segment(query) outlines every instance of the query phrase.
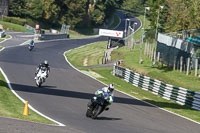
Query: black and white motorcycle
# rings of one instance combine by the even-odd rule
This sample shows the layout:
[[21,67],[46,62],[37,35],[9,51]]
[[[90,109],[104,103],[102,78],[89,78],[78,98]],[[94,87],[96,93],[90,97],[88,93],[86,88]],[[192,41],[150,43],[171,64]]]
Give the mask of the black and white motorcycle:
[[47,78],[47,72],[48,72],[46,68],[44,67],[43,67],[39,69],[38,73],[37,73],[35,78],[36,84],[38,87],[42,87],[40,86],[44,83],[46,78]]
[[87,106],[86,117],[91,117],[92,119],[96,119],[98,115],[100,115],[104,110],[108,110],[108,108],[105,108],[113,102],[113,96],[112,96],[107,93],[106,92],[103,96],[103,94],[95,96],[91,99],[92,103],[93,104],[89,107],[90,106]]

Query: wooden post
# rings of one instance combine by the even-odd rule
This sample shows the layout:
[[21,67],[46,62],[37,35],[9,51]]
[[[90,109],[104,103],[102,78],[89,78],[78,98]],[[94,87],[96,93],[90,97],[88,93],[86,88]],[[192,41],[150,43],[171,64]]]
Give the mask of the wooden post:
[[146,55],[147,44],[145,42],[144,51],[144,55]]
[[147,56],[150,57],[150,53],[151,49],[150,51],[151,48],[149,42],[148,45],[148,49]]
[[170,67],[170,53],[168,56],[167,67]]
[[153,61],[156,62],[156,51],[154,51]]
[[174,59],[173,70],[176,70],[176,56],[174,56]]
[[[198,66],[199,70],[199,74],[200,74],[200,65],[198,65],[199,67]],[[200,75],[197,76],[199,77]]]
[[157,60],[159,63],[160,59],[160,52],[158,52]]
[[180,60],[180,72],[182,72],[183,61],[183,57],[181,55]]
[[198,59],[196,59],[195,62],[195,76],[197,76],[197,75],[198,71],[197,73],[198,69]]
[[153,61],[154,51],[154,50],[152,46],[151,57],[151,61]]
[[189,75],[190,61],[190,58],[188,58],[187,61],[187,70],[186,75]]

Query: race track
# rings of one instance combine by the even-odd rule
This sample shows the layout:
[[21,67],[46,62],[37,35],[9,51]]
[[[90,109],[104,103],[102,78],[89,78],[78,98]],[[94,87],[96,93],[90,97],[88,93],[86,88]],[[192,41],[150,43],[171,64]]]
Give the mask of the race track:
[[[35,132],[40,133],[56,133],[54,132],[62,133],[66,132],[73,133],[77,133],[81,132],[86,133],[161,133],[198,133],[200,130],[200,126],[195,123],[147,104],[119,92],[115,91],[115,102],[111,105],[110,110],[102,113],[96,121],[85,117],[87,102],[93,95],[96,90],[104,86],[103,84],[77,71],[67,63],[63,55],[65,51],[95,42],[105,40],[105,37],[100,37],[99,38],[64,40],[53,41],[37,43],[33,51],[29,52],[27,46],[19,46],[7,48],[0,52],[0,66],[8,77],[14,90],[24,99],[28,101],[36,109],[42,113],[53,119],[66,125],[65,127],[57,127],[24,121],[8,119],[6,118],[0,118],[1,125],[0,126],[0,132],[18,132],[31,133]],[[37,65],[46,59],[50,62],[51,70],[49,77],[41,88],[36,87],[34,79],[34,75]]]

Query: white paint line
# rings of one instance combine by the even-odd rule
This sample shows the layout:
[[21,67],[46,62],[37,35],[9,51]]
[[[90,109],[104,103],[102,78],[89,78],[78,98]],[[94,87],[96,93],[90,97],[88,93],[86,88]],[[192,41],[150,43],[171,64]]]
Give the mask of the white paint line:
[[[160,109],[162,110],[170,113],[183,118],[195,123],[200,125],[200,122],[195,121],[191,119],[175,113],[170,111],[157,106],[142,100],[135,97],[131,95],[116,89],[116,91],[117,91],[133,98],[145,103]],[[88,76],[101,83],[107,86],[106,84],[99,80],[98,80],[90,75],[88,75],[84,73],[75,67],[70,63],[65,55],[66,53],[72,50],[74,49],[70,49],[71,50],[65,51],[63,55],[64,55],[65,59],[71,67],[83,74],[87,75]],[[76,49],[83,47],[84,46],[79,46],[81,47],[73,48]],[[92,43],[90,44],[86,44],[89,45],[94,44]],[[83,45],[85,46],[87,45]]]
[[20,46],[27,45],[30,40],[30,39],[26,41],[21,44],[19,44]]
[[4,50],[6,48],[4,47],[3,46],[1,50],[0,48],[0,52]]
[[[17,94],[13,89],[11,85],[9,80],[8,79],[6,75],[0,66],[0,70],[4,77],[8,85],[8,86],[14,95],[18,98],[25,104],[26,101]],[[29,104],[28,103],[28,107],[32,110],[40,115],[45,118],[58,124],[59,127],[60,126],[65,126],[65,125],[55,120],[54,120],[51,118],[43,114],[35,109]],[[48,125],[52,125],[54,124],[46,124]],[[53,125],[55,126],[57,126],[57,125]]]

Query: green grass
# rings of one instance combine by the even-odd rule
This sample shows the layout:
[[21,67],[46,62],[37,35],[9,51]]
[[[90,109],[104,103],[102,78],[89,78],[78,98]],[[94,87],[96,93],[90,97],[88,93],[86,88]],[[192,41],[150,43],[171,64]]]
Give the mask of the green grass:
[[[71,57],[67,59],[75,65],[75,66],[79,67],[83,66],[84,62],[84,60],[88,60],[86,64],[89,66],[93,65],[97,65],[102,64],[102,58],[104,54],[105,49],[106,51],[106,46],[107,42],[106,41],[104,42],[98,42],[91,45],[89,46],[91,47],[85,46],[79,49],[73,50],[72,51],[67,53],[67,57]],[[81,56],[84,55],[86,56]]]
[[0,46],[0,50],[4,47]]
[[0,72],[0,93],[0,116],[12,117],[15,118],[31,121],[38,122],[42,123],[55,124],[55,123],[43,117],[42,117],[36,113],[29,109],[29,115],[27,116],[22,115],[22,113],[24,109],[24,104],[12,93],[8,87],[6,82],[2,74]]
[[9,39],[11,37],[8,35],[4,36],[6,37],[0,38],[0,42],[1,42],[6,39]]
[[200,85],[200,80],[199,78],[194,76],[194,74],[192,75],[187,76],[185,73],[182,73],[178,71],[173,71],[172,68],[169,68],[166,66],[161,67],[161,65],[156,65],[153,67],[152,68],[152,63],[150,59],[146,56],[143,53],[143,64],[139,64],[140,53],[140,49],[138,44],[133,51],[129,50],[125,48],[121,48],[117,49],[112,52],[112,59],[115,60],[123,59],[123,63],[120,65],[122,66],[130,69],[140,73],[162,81],[166,83],[185,88],[190,90],[199,91],[200,91],[199,87]]
[[0,20],[0,24],[2,24],[4,29],[12,31],[25,32],[26,32],[26,28],[22,26],[15,24],[7,22],[1,21]]

